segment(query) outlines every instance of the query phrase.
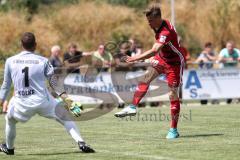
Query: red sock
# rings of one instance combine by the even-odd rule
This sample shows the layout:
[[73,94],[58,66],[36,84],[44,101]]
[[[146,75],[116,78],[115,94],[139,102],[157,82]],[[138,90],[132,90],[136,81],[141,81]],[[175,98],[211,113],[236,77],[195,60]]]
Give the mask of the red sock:
[[170,104],[171,102],[171,119],[172,117],[171,122],[171,128],[177,128],[178,121],[179,117],[180,109],[180,101],[178,100],[171,100]]
[[144,83],[139,83],[135,92],[134,95],[132,103],[133,105],[137,106],[141,100],[147,92],[149,85],[150,84]]

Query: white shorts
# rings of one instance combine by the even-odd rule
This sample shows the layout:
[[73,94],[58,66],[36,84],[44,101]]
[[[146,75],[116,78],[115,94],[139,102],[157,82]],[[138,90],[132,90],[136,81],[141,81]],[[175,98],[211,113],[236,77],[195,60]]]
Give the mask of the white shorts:
[[9,103],[8,110],[6,117],[10,119],[10,118],[14,118],[17,121],[22,122],[26,122],[32,117],[36,114],[37,114],[43,117],[55,119],[58,119],[56,112],[57,108],[63,108],[59,105],[60,103],[56,101],[57,100],[52,97],[49,97],[49,100],[46,100],[44,101],[40,104],[33,107],[27,107],[27,104],[25,107],[23,104],[19,104],[15,99],[16,98],[12,97]]

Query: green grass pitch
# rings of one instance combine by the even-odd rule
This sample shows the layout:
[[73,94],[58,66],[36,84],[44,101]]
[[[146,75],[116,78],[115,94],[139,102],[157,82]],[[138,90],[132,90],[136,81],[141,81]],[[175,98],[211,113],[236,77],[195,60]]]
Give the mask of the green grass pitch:
[[[77,122],[78,127],[80,127],[81,133],[85,139],[97,152],[93,154],[88,154],[80,153],[77,146],[61,125],[52,120],[45,119],[41,117],[36,116],[27,123],[23,124],[17,124],[17,136],[15,146],[16,150],[14,156],[9,157],[0,152],[0,160],[63,160],[61,159],[70,160],[121,160],[197,160],[240,160],[240,107],[237,105],[232,105],[222,106],[214,105],[212,106],[206,106],[192,107],[188,106],[182,107],[182,117],[179,124],[180,139],[172,140],[166,140],[165,137],[169,128],[169,122],[166,117],[164,118],[163,114],[169,114],[169,108],[146,108],[140,109],[140,115],[132,119],[117,119],[112,115],[117,109],[108,114],[93,120],[82,122]],[[4,127],[5,123],[4,116],[0,114],[0,126],[1,132],[0,137],[0,141],[4,141]]]

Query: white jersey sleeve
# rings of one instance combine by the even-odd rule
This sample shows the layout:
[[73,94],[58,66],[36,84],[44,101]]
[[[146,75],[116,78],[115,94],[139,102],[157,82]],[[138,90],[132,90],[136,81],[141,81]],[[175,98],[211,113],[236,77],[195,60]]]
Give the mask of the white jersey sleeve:
[[10,68],[9,64],[10,66],[8,59],[7,60],[5,64],[4,74],[4,78],[1,88],[0,95],[0,99],[4,101],[7,97],[9,93],[11,86],[12,81],[11,76]]
[[49,82],[50,87],[52,88],[56,95],[57,94],[59,96],[64,93],[65,93],[64,86],[64,84],[61,84],[61,81],[58,81],[58,79],[56,75],[54,73],[54,68],[48,60],[47,63],[46,62],[44,73]]
[[48,59],[47,61],[45,61],[44,69],[44,73],[47,79],[51,78],[52,75],[53,77],[54,72],[54,68],[53,67],[49,61]]

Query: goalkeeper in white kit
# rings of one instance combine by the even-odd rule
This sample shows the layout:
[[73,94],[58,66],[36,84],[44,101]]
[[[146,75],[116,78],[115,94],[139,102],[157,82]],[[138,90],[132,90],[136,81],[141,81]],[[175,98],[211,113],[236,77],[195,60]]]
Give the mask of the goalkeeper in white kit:
[[[52,66],[48,61],[48,59],[41,56],[35,53],[34,52],[36,48],[36,42],[34,34],[29,32],[27,32],[22,35],[21,40],[23,51],[16,55],[11,57],[6,60],[4,74],[4,78],[0,93],[0,106],[7,97],[11,87],[12,82],[14,86],[14,95],[11,99],[9,103],[8,111],[5,118],[6,120],[6,126],[5,130],[6,138],[6,143],[0,145],[0,152],[3,152],[8,155],[14,155],[14,142],[16,135],[16,122],[26,122],[32,117],[36,114],[47,118],[54,119],[65,127],[66,130],[71,136],[78,144],[80,149],[84,152],[89,153],[95,152],[92,148],[85,143],[80,134],[74,122],[70,120],[68,112],[62,105],[63,103],[56,100],[50,93],[47,88],[46,81],[47,79],[51,84],[55,84],[53,78],[54,70]],[[67,96],[65,92],[63,92],[58,94],[63,100],[63,102],[69,106],[72,102]],[[80,110],[78,107],[76,107],[69,110],[74,113],[75,116],[79,114]]]

